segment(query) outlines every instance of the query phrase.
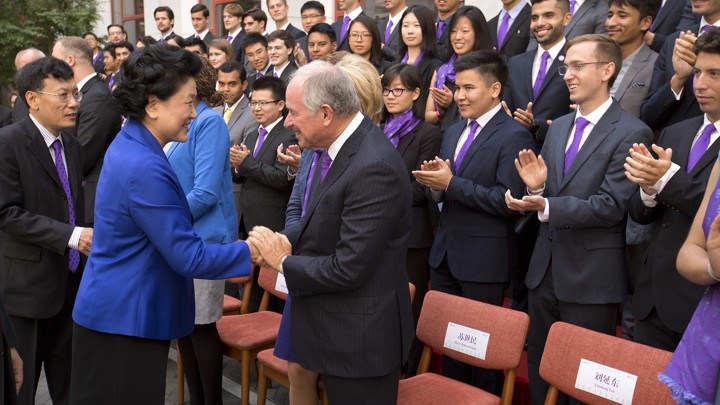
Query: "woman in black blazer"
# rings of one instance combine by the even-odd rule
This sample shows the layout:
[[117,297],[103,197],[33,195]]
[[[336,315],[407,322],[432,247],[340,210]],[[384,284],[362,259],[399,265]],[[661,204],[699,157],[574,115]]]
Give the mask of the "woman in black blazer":
[[[430,213],[432,203],[428,200],[427,188],[416,182],[412,172],[419,169],[423,161],[434,159],[439,152],[442,141],[442,135],[440,129],[423,120],[425,101],[421,91],[422,85],[420,75],[416,66],[405,64],[397,64],[386,71],[381,80],[384,105],[383,114],[384,120],[384,133],[402,156],[408,171],[408,179],[413,186],[412,231],[409,239],[406,265],[409,279],[416,287],[413,305],[414,320],[416,325],[424,297],[428,290],[429,278],[429,268],[428,259],[434,236]],[[422,345],[416,338],[411,348],[408,365],[407,374],[414,375],[422,350]]]

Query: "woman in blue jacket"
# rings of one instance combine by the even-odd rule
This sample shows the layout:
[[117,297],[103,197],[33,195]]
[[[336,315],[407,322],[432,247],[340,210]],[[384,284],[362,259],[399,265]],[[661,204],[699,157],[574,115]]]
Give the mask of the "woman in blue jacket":
[[166,365],[170,340],[189,335],[194,326],[193,278],[218,279],[250,275],[251,248],[244,242],[224,244],[207,244],[193,230],[193,215],[182,186],[163,152],[163,146],[172,141],[186,142],[190,120],[195,117],[196,78],[201,68],[200,58],[189,52],[165,45],[156,45],[137,50],[124,64],[124,79],[113,94],[123,115],[130,118],[107,151],[97,190],[93,247],[83,276],[73,312],[74,322],[71,393],[71,404],[160,404],[164,402]]

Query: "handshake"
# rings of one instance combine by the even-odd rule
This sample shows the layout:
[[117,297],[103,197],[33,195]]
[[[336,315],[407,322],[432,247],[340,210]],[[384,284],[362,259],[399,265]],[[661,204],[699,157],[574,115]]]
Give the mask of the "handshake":
[[275,232],[263,226],[256,226],[250,232],[246,242],[249,248],[252,260],[257,265],[263,267],[268,267],[280,272],[283,259],[287,256],[291,255],[292,250],[292,246],[285,235]]

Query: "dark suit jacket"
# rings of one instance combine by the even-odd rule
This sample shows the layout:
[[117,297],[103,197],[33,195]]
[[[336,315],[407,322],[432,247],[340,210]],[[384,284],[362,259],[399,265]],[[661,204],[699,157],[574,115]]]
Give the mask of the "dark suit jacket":
[[[454,175],[444,194],[438,231],[430,253],[429,265],[437,269],[446,256],[451,273],[457,280],[488,283],[500,283],[509,281],[517,252],[513,229],[517,213],[509,210],[505,203],[505,192],[509,189],[513,195],[522,195],[525,187],[517,172],[514,161],[519,151],[533,146],[532,135],[501,108],[475,137],[462,162],[459,170],[455,171],[454,155],[461,134],[469,121],[464,119],[451,127],[445,134],[439,156],[444,160],[449,158],[451,169]],[[478,266],[478,258],[482,258],[482,265]]]
[[308,36],[304,36],[298,39],[297,38],[297,42],[304,53],[307,60],[310,61],[310,56],[308,46]]
[[[649,91],[642,105],[640,112],[640,118],[655,131],[659,131],[663,128],[696,116],[702,115],[694,95],[692,80],[686,80],[680,100],[676,100],[670,85],[671,79],[675,72],[672,63],[672,57],[675,41],[679,36],[679,31],[668,37],[656,61],[653,72]],[[694,33],[699,30],[699,24],[693,28]]]
[[[246,88],[245,93],[249,98],[251,91],[252,93],[252,86],[254,82],[256,79],[256,75],[257,71],[254,73],[249,73],[247,76],[248,85]],[[268,61],[268,64],[265,69],[265,70],[262,75],[272,74],[274,68]]]
[[619,85],[614,97],[623,109],[636,117],[640,117],[640,111],[642,103],[648,93],[655,64],[658,54],[645,44],[643,43],[635,59],[628,69]]
[[557,72],[557,67],[562,64],[560,55],[564,56],[564,51],[561,51],[552,63],[539,90],[537,98],[533,99],[533,90],[532,71],[536,50],[532,50],[511,58],[508,64],[509,72],[509,77],[507,85],[503,92],[503,98],[511,111],[519,108],[526,109],[528,103],[532,101],[534,118],[538,126],[538,130],[535,134],[537,151],[541,149],[548,130],[547,120],[553,120],[570,112],[569,92],[566,84],[561,76]]
[[[295,62],[291,60],[289,64],[284,69],[279,77],[284,83],[286,87],[287,86],[290,80],[291,75],[297,70],[298,70],[298,67]],[[274,75],[275,70],[273,69],[271,75]]]
[[642,202],[639,191],[634,193],[630,206],[630,217],[641,225],[653,223],[651,243],[643,266],[638,274],[633,301],[633,313],[639,319],[645,319],[654,307],[664,324],[669,328],[682,334],[687,326],[703,293],[705,287],[690,283],[677,272],[676,259],[680,248],[684,242],[704,195],[709,176],[720,150],[720,142],[714,142],[690,172],[685,171],[694,136],[703,124],[703,117],[695,117],[664,129],[657,143],[664,148],[672,148],[673,152],[672,161],[682,167],[673,176],[662,191],[656,196],[657,205],[652,208],[646,207]]
[[411,226],[411,188],[406,167],[397,151],[377,127],[366,116],[356,131],[346,140],[321,184],[315,183],[310,195],[306,215],[299,221],[284,230],[293,247],[293,255],[286,258],[283,264],[284,273],[292,299],[292,344],[300,364],[319,373],[349,378],[363,378],[386,375],[397,369],[406,358],[414,335],[406,269],[407,244]]
[[0,105],[0,128],[11,124],[12,122],[12,111],[10,108],[3,105]]
[[564,177],[563,172],[566,145],[575,117],[574,113],[556,119],[550,128],[541,153],[548,167],[545,195],[549,205],[549,222],[542,221],[526,279],[527,288],[533,289],[538,286],[551,266],[555,292],[558,299],[568,303],[591,304],[620,303],[624,301],[627,290],[625,267],[625,233],[628,203],[633,193],[637,192],[638,187],[625,178],[623,164],[633,143],[644,143],[648,146],[652,140],[652,132],[641,121],[622,110],[615,101],[591,132]]
[[296,40],[307,36],[307,34],[303,31],[302,30],[295,27],[291,24],[290,23],[286,29],[286,30],[292,34]]
[[76,120],[76,126],[67,130],[68,134],[74,136],[81,143],[83,163],[82,167],[85,184],[85,220],[87,224],[93,224],[95,196],[98,181],[106,150],[121,128],[121,117],[118,107],[106,85],[99,77],[95,76],[88,81],[80,90],[83,94],[83,98],[80,103]]
[[660,52],[666,40],[667,36],[677,31],[677,28],[683,14],[684,7],[691,4],[686,0],[667,0],[665,5],[660,10],[654,21],[654,22],[650,31],[654,33],[654,37],[652,42],[651,47],[655,52]]
[[384,40],[385,32],[389,20],[389,16],[377,21],[377,26],[380,33],[381,40],[386,46],[382,49],[390,55],[397,57],[397,52],[399,48],[399,41],[401,40],[400,27],[394,27],[389,39],[386,43]]
[[17,123],[27,118],[29,114],[29,110],[25,100],[24,96],[20,96],[16,98],[16,100],[12,112],[12,123]]
[[102,49],[100,49],[99,53],[101,54],[100,55],[96,62],[93,65],[95,71],[100,74],[105,74],[105,68]]
[[[439,54],[439,58],[444,61],[447,61],[449,56],[448,52],[453,50],[451,48],[449,51],[448,47],[449,27],[453,18],[454,14],[446,18],[444,27],[443,28],[441,36],[437,41],[438,48]],[[437,20],[436,25],[437,27]]]
[[412,230],[410,234],[408,248],[429,248],[432,244],[434,238],[430,212],[430,202],[427,195],[427,188],[417,183],[411,172],[420,169],[422,162],[434,159],[439,153],[443,138],[439,128],[426,122],[422,121],[419,125],[403,137],[398,144],[397,150],[402,157],[407,169],[410,181],[413,185],[412,212]]
[[284,228],[285,220],[285,212],[292,188],[293,181],[287,179],[287,166],[280,164],[277,160],[277,147],[281,143],[286,146],[298,143],[293,131],[283,127],[284,120],[281,120],[266,137],[258,152],[256,157],[251,156],[258,139],[258,131],[252,131],[244,143],[252,153],[244,159],[236,174],[233,170],[233,181],[240,184],[240,188],[238,220],[242,218],[246,231],[260,225],[265,226],[275,231],[279,231]]
[[[497,51],[508,59],[513,56],[526,52],[531,37],[530,28],[531,5],[526,4],[508,29],[507,34],[503,42]],[[499,14],[487,22],[492,44],[497,47],[497,33],[499,22],[500,14]]]
[[[205,44],[209,46],[211,41],[216,38],[214,34],[212,32],[208,31],[208,32],[203,39],[202,39]],[[193,34],[184,39],[189,40],[195,37],[195,34]]]
[[[349,51],[349,44],[347,36],[341,38],[341,32],[343,23],[344,15],[339,17],[336,21],[332,23],[332,28],[335,30],[338,43],[337,51]],[[365,14],[363,10],[360,14]]]
[[[605,22],[609,8],[606,0],[586,0],[573,16],[571,22],[566,26],[564,31],[566,39],[569,40],[582,35],[589,34],[606,34]],[[537,43],[533,35],[529,43],[528,50],[537,48]]]
[[[8,314],[28,318],[48,318],[58,313],[64,305],[66,294],[78,287],[68,285],[72,273],[68,269],[68,242],[74,229],[69,223],[68,204],[53,160],[42,136],[30,118],[0,129],[0,159],[3,163],[0,167],[0,203],[0,287]],[[62,137],[77,226],[83,226],[83,209],[81,146],[73,137],[63,133]]]
[[[243,45],[246,34],[245,30],[241,30],[232,40],[231,45],[235,56],[235,60],[240,63],[247,68],[246,64],[246,60],[243,48]],[[227,35],[225,35],[224,38],[227,39]]]

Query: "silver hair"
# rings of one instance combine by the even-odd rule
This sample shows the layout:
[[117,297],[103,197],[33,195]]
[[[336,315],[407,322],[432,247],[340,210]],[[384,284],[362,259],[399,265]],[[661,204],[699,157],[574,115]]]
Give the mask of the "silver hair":
[[339,68],[329,63],[322,61],[314,61],[300,68],[293,74],[292,81],[302,81],[302,100],[304,105],[312,114],[316,114],[321,108],[323,104],[327,104],[340,117],[349,117],[360,111],[360,102],[352,80]]

